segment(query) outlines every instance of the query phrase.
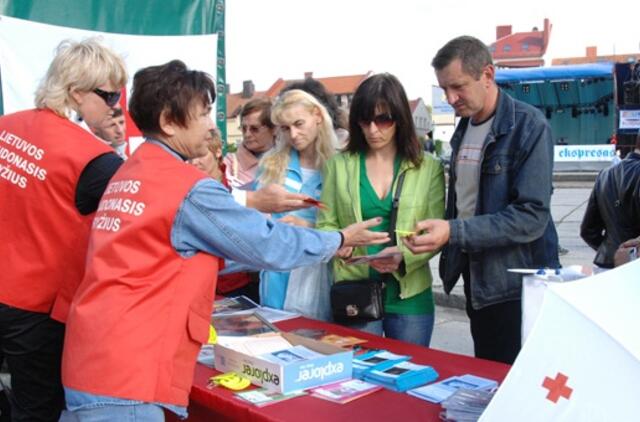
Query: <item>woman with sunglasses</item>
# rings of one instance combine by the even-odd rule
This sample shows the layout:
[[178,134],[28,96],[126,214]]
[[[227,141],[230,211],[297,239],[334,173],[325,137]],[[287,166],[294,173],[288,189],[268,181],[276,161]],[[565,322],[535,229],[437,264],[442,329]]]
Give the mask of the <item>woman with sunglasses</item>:
[[336,156],[327,164],[321,202],[327,206],[319,212],[317,225],[319,229],[332,230],[374,217],[382,217],[383,223],[372,230],[389,231],[393,200],[401,180],[395,232],[388,234],[397,241],[395,246],[383,245],[375,247],[343,248],[337,253],[340,258],[374,254],[380,251],[394,253],[391,257],[372,261],[368,264],[349,264],[338,258],[333,260],[335,281],[374,279],[384,282],[384,316],[381,320],[350,324],[354,328],[401,340],[429,346],[434,320],[434,306],[431,288],[432,277],[428,263],[433,254],[414,255],[402,245],[400,237],[412,230],[416,221],[428,218],[440,218],[444,213],[444,174],[441,165],[433,157],[424,155],[421,145],[416,135],[410,108],[404,89],[395,76],[388,74],[378,74],[366,79],[355,92],[350,110],[349,125],[350,138],[344,152]]
[[125,64],[119,56],[92,39],[79,42],[66,41],[59,45],[55,56],[36,93],[35,108],[0,117],[0,212],[3,240],[0,244],[0,254],[3,258],[3,275],[0,279],[0,356],[4,355],[8,362],[12,379],[12,420],[58,420],[65,401],[59,375],[64,329],[69,303],[83,275],[90,227],[99,200],[109,180],[122,162],[113,149],[94,136],[87,126],[98,126],[109,117],[127,79]]
[[[301,90],[290,90],[279,97],[272,109],[272,120],[279,129],[275,147],[261,161],[257,179],[258,187],[274,183],[281,185],[290,192],[305,194],[315,200],[319,199],[323,179],[321,170],[328,159],[334,154],[336,141],[331,119],[326,109],[315,97]],[[260,304],[278,309],[288,309],[319,319],[327,319],[329,315],[328,293],[329,285],[326,264],[319,264],[312,268],[303,268],[288,272],[262,271],[260,277]],[[286,213],[275,213],[272,217],[286,223],[304,227],[315,227],[317,208],[311,207]],[[291,289],[306,288],[305,293],[288,293],[290,274],[296,281],[301,274],[305,275],[305,286],[293,285]]]

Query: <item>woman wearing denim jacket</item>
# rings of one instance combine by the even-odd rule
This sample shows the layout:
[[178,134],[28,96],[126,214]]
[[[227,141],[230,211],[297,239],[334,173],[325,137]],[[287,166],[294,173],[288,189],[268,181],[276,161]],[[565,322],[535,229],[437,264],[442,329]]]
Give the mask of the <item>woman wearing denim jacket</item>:
[[333,263],[335,282],[376,278],[385,281],[384,298],[385,317],[381,320],[353,325],[351,327],[381,335],[426,346],[430,343],[434,320],[434,306],[431,288],[432,277],[428,262],[433,253],[414,255],[401,243],[400,235],[413,229],[416,222],[426,218],[439,218],[444,215],[444,175],[442,167],[437,160],[424,154],[420,143],[416,135],[409,104],[404,90],[397,78],[389,74],[379,74],[368,78],[359,86],[354,95],[349,118],[350,137],[345,152],[336,156],[327,164],[321,201],[327,206],[319,214],[316,228],[332,230],[374,217],[383,217],[383,223],[372,230],[388,231],[393,198],[400,174],[405,174],[399,200],[396,232],[389,235],[396,237],[398,247],[385,245],[374,247],[343,248],[337,253],[340,258],[373,254],[383,249],[387,252],[398,251],[402,254],[394,258],[374,260],[369,264],[350,265],[335,257]]
[[[334,153],[337,142],[329,114],[316,98],[301,90],[291,90],[280,96],[272,108],[272,120],[279,130],[275,148],[261,160],[257,181],[257,188],[273,183],[282,185],[290,192],[305,194],[314,199],[319,199],[323,177],[321,171],[327,161]],[[328,297],[329,284],[327,266],[323,263],[311,268],[303,268],[288,272],[262,271],[260,275],[260,299],[262,305],[278,309],[286,308],[317,319],[328,319],[330,311]],[[312,207],[289,212],[272,214],[273,218],[291,224],[304,227],[315,227],[317,209]],[[295,290],[305,296],[286,299],[290,275],[298,271],[302,272],[305,286],[294,286],[305,290]]]

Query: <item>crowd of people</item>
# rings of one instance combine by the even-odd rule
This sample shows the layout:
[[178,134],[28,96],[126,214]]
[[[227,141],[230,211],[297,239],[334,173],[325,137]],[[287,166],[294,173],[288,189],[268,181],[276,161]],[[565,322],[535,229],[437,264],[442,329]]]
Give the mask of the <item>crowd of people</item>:
[[[11,378],[10,402],[13,421],[41,421],[66,420],[162,421],[166,410],[185,418],[198,350],[207,341],[214,294],[244,294],[266,306],[299,312],[312,318],[332,320],[331,287],[346,281],[366,280],[384,285],[381,318],[340,321],[350,327],[429,347],[434,324],[434,304],[429,260],[440,251],[440,276],[448,293],[462,277],[476,356],[512,364],[521,344],[521,279],[507,268],[559,267],[557,233],[549,212],[552,187],[553,145],[550,127],[542,112],[501,92],[495,82],[495,70],[489,49],[476,38],[461,35],[445,44],[431,60],[438,82],[461,120],[451,140],[452,151],[446,199],[444,167],[418,140],[405,90],[395,76],[385,73],[370,76],[356,89],[349,112],[342,110],[322,85],[311,78],[286,87],[275,100],[259,98],[246,102],[239,117],[243,139],[236,152],[223,156],[222,140],[210,116],[216,94],[212,77],[177,60],[141,69],[135,75],[127,111],[146,139],[129,157],[124,147],[125,120],[119,94],[128,80],[123,59],[94,39],[61,44],[36,94],[36,108],[0,117],[0,145],[26,160],[25,176],[0,178],[0,195],[11,207],[0,207],[0,221],[10,242],[0,243],[6,264],[0,290],[0,359],[5,359]],[[615,191],[620,202],[636,198],[624,211],[637,216],[638,182],[611,170],[595,187],[588,217],[602,225],[583,224],[583,238],[600,250],[595,264],[611,268],[615,253],[629,257],[639,234],[637,220],[628,219],[625,230],[611,229],[608,215],[595,215],[603,190],[611,205]],[[640,141],[634,157],[622,161],[621,168],[636,175]],[[364,264],[350,264],[351,257],[377,255]],[[620,176],[634,186],[619,187]]]

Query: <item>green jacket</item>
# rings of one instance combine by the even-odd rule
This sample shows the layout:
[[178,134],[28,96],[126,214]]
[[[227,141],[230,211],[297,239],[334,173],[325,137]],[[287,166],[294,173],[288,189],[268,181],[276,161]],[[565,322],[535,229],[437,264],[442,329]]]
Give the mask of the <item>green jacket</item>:
[[[362,221],[360,190],[359,154],[345,152],[334,156],[326,165],[321,200],[327,207],[319,211],[316,228],[322,230],[338,230],[356,222]],[[418,168],[408,161],[403,161],[398,172],[406,172],[400,196],[396,229],[400,230],[413,231],[417,222],[428,218],[444,218],[444,171],[439,161],[429,155],[425,155],[421,164]],[[404,245],[399,236],[396,236],[397,243],[403,255],[406,271],[404,275],[394,271],[393,276],[399,281],[401,300],[417,295],[431,286],[432,277],[428,262],[434,253],[413,255]],[[341,259],[333,259],[334,279],[338,281],[365,279],[369,277],[369,266],[365,264],[355,265],[346,265]],[[359,247],[354,250],[353,256],[366,255],[366,247]],[[395,194],[397,178],[391,191]]]

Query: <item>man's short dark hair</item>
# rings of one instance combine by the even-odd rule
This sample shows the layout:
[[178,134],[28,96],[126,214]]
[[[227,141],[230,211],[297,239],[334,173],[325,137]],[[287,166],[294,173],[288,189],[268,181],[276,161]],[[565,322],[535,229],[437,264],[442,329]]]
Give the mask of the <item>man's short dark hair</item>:
[[271,120],[271,111],[272,103],[270,99],[266,97],[258,97],[247,102],[243,107],[240,114],[240,118],[242,119],[251,114],[256,112],[260,112],[260,117],[259,117],[261,124],[270,128],[274,128],[274,124]]
[[640,129],[637,134],[635,146],[636,149],[640,149]]
[[183,62],[178,60],[174,60],[162,65],[146,67],[140,70],[134,76],[132,92],[129,104],[129,112],[134,122],[144,135],[162,133],[160,126],[160,116],[164,111],[168,120],[186,128],[194,101],[200,101],[205,107],[213,103],[215,99],[215,84],[209,75],[201,71],[189,70]]
[[481,77],[484,67],[490,64],[493,64],[491,55],[486,45],[476,38],[469,36],[461,36],[448,41],[437,53],[431,63],[435,70],[442,70],[455,60],[460,59],[464,72],[472,76],[477,80]]

